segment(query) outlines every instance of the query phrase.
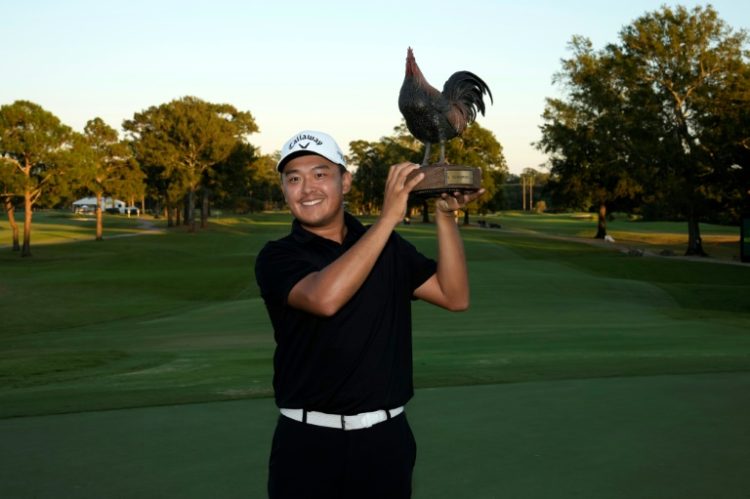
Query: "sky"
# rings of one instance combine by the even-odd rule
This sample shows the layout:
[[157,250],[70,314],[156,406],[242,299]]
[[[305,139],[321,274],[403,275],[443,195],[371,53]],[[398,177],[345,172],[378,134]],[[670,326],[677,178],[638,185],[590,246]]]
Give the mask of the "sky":
[[[552,81],[562,59],[571,56],[567,46],[573,35],[589,37],[596,49],[618,41],[618,32],[639,16],[677,2],[630,0],[625,2],[484,0],[430,1],[255,1],[251,0],[175,1],[0,0],[0,18],[4,19],[0,47],[0,105],[20,99],[34,101],[80,132],[88,120],[99,116],[116,130],[135,113],[187,95],[218,103],[227,103],[252,114],[261,131],[248,137],[265,155],[275,152],[292,135],[303,129],[321,130],[333,135],[345,151],[352,140],[375,141],[390,134],[402,119],[396,102],[404,74],[407,47],[411,47],[426,80],[439,90],[454,71],[471,70],[488,83],[495,101],[477,121],[499,139],[511,173],[544,166],[547,158],[532,145],[539,139],[545,98],[562,95]],[[750,28],[750,1],[711,1],[721,18],[735,30]],[[706,2],[683,1],[678,4],[691,8]]]

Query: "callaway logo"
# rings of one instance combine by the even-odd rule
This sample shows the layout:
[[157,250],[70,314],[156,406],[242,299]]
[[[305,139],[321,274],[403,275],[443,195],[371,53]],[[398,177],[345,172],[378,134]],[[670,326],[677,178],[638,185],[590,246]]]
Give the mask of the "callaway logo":
[[[323,142],[317,137],[310,135],[306,134],[302,134],[298,136],[289,144],[288,149],[290,150],[294,148],[300,141],[306,140],[315,142],[319,146],[323,145]],[[310,146],[310,142],[303,144],[299,144],[300,149],[306,149]]]

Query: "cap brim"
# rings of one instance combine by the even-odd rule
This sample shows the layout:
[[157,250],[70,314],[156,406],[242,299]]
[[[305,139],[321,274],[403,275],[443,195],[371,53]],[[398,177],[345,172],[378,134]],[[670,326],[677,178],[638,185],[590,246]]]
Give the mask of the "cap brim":
[[321,157],[325,157],[321,155],[311,151],[296,151],[285,156],[282,160],[280,160],[277,166],[277,171],[281,173],[288,162],[297,157],[308,155],[317,155]]
[[340,166],[347,167],[332,160],[326,156],[314,151],[306,151],[302,150],[293,152],[284,157],[277,165],[277,172],[282,173],[285,166],[288,162],[297,157],[308,155],[316,155],[329,161]]

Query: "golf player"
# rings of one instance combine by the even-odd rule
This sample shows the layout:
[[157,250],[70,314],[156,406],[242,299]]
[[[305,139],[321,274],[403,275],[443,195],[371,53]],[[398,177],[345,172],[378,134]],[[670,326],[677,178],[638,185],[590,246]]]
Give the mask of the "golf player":
[[416,248],[393,230],[404,219],[409,193],[424,175],[407,176],[419,168],[413,163],[394,164],[388,172],[381,215],[367,228],[344,209],[344,197],[350,190],[353,176],[347,170],[344,155],[332,137],[322,132],[306,130],[294,135],[284,144],[277,167],[285,199],[294,218],[289,236],[267,243],[256,258],[255,276],[272,323],[276,343],[273,384],[280,413],[272,443],[268,488],[270,498],[410,498],[412,473],[417,447],[403,408],[413,395],[411,328],[411,301],[417,298],[452,311],[464,311],[469,305],[469,287],[463,245],[453,214],[483,193],[440,197],[436,202],[437,262],[419,253]]

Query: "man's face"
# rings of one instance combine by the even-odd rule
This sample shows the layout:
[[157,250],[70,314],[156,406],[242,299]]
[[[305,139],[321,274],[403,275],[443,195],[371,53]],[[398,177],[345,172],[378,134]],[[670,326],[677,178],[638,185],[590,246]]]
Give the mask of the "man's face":
[[352,178],[349,172],[341,173],[338,165],[318,155],[311,154],[295,157],[285,165],[282,175],[282,189],[287,203],[292,213],[300,222],[304,226],[312,228],[325,228],[336,222],[337,218],[343,214],[343,196],[350,191]]

